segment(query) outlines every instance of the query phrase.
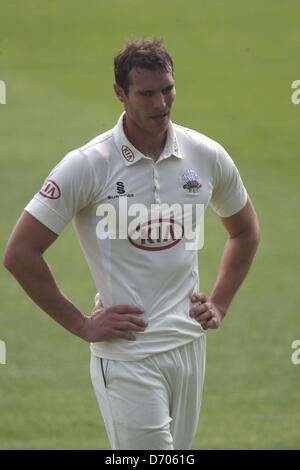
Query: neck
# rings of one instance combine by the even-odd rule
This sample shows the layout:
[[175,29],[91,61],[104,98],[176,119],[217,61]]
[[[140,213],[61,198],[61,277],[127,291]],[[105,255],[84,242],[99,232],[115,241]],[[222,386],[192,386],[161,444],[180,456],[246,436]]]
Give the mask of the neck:
[[126,119],[126,113],[123,119],[123,127],[125,134],[128,139],[134,146],[137,149],[146,156],[151,157],[155,161],[158,159],[164,148],[166,142],[167,134],[167,129],[157,135],[153,135],[146,132],[142,129],[135,125],[130,119]]

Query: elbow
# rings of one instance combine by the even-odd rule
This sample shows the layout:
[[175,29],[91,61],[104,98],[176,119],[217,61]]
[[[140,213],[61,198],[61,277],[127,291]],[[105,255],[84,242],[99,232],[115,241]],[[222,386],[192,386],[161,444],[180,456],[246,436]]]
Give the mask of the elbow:
[[256,236],[256,240],[257,248],[259,246],[261,238],[260,236],[260,232],[259,230]]
[[260,233],[260,231],[258,223],[256,223],[251,232],[250,238],[254,253],[256,252],[259,246],[261,238]]
[[259,234],[254,238],[253,245],[253,249],[254,255],[255,255],[258,249],[260,242],[260,238]]
[[261,239],[260,228],[258,220],[256,218],[256,221],[254,229],[254,241],[256,245],[256,249],[259,246],[260,240]]
[[11,272],[13,271],[13,258],[8,250],[6,250],[3,260],[3,264],[6,269]]
[[255,254],[259,246],[260,242],[260,231],[258,223],[255,223],[250,225],[245,231],[240,234],[244,244],[248,247],[249,252],[252,252],[253,256]]
[[4,254],[3,263],[4,267],[12,274],[14,275],[16,272],[19,265],[20,267],[21,261],[21,253],[16,249],[12,246],[9,245],[6,250]]

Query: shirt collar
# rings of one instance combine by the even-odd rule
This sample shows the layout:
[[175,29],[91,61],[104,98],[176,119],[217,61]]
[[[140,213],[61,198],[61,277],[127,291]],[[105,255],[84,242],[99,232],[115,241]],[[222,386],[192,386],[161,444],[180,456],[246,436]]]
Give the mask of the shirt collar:
[[[151,158],[146,156],[137,149],[131,143],[127,138],[124,131],[123,124],[123,119],[126,112],[123,112],[118,121],[113,131],[114,140],[120,154],[126,166],[132,165],[142,158]],[[174,156],[178,158],[183,158],[180,152],[177,139],[175,134],[174,127],[170,120],[168,131],[166,143],[162,153],[158,159],[161,160],[169,157]]]

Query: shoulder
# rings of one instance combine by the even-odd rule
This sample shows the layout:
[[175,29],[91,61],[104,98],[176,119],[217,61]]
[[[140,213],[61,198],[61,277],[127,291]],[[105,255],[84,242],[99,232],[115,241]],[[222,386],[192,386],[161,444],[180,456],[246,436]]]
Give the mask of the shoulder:
[[178,140],[179,145],[181,149],[186,149],[188,152],[192,150],[203,157],[205,156],[211,160],[216,161],[220,152],[222,152],[223,148],[217,141],[200,132],[177,124],[173,124],[173,128],[175,133]]
[[80,152],[87,155],[92,154],[90,153],[95,152],[100,155],[101,153],[107,146],[112,145],[113,141],[113,129],[111,129],[95,137],[77,149]]
[[67,153],[61,161],[58,166],[62,165],[71,168],[72,173],[77,172],[85,174],[88,173],[93,173],[97,170],[106,168],[107,159],[111,153],[111,147],[114,143],[112,137],[113,133],[111,129],[95,137],[83,145]]
[[83,145],[73,150],[67,154],[65,158],[71,158],[75,163],[75,160],[79,162],[83,165],[87,167],[93,168],[98,165],[105,161],[110,153],[112,142],[112,131],[107,131],[95,137]]

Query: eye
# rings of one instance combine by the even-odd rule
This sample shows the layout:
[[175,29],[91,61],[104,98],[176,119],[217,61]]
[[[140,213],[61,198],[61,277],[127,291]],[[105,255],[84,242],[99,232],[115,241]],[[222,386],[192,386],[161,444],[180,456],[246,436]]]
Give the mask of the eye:
[[141,96],[150,97],[154,94],[153,93],[152,91],[144,91],[140,92],[140,94]]
[[162,91],[164,93],[162,94],[167,94],[173,90],[174,86],[172,85],[166,88]]

